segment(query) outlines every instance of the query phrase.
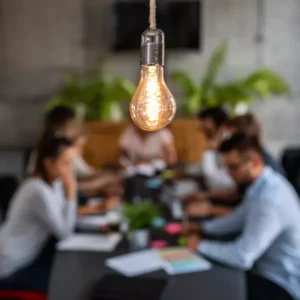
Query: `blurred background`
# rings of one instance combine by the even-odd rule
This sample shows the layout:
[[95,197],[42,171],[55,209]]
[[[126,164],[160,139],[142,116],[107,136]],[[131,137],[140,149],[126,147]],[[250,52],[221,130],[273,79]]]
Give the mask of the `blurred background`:
[[[140,75],[140,40],[142,32],[148,28],[149,0],[0,0],[0,221],[2,225],[0,232],[0,299],[2,290],[1,279],[9,279],[15,270],[28,271],[34,284],[43,278],[46,285],[50,280],[30,272],[26,265],[34,256],[39,263],[39,252],[49,237],[52,255],[57,252],[51,234],[60,240],[83,229],[84,221],[93,225],[92,233],[99,234],[99,253],[108,245],[107,233],[118,234],[107,254],[89,255],[79,247],[96,245],[93,235],[89,242],[80,240],[78,253],[57,253],[50,299],[79,299],[86,288],[108,270],[107,258],[136,249],[130,245],[142,241],[141,249],[149,246],[156,248],[187,245],[192,251],[198,250],[212,259],[239,268],[239,271],[217,265],[209,272],[177,281],[168,299],[184,299],[195,286],[206,299],[245,299],[246,291],[244,277],[258,260],[267,261],[262,273],[273,285],[280,284],[282,292],[300,295],[299,276],[299,248],[300,140],[300,0],[157,0],[157,27],[164,31],[166,43],[165,79],[176,100],[177,106],[176,117],[167,128],[151,133],[138,129],[128,120],[129,105],[138,84]],[[223,253],[223,244],[211,244],[217,254],[212,255],[208,244],[206,252],[199,248],[203,234],[211,234],[202,221],[219,216],[230,215],[243,199],[251,202],[255,210],[246,207],[241,219],[242,228],[233,228],[249,238],[244,247],[235,242]],[[6,253],[14,263],[24,258],[24,266],[12,265],[11,274],[5,273]],[[263,191],[246,194],[260,175],[263,179]],[[219,233],[234,233],[229,222],[223,226],[221,220]],[[292,299],[283,297],[274,289],[274,296],[267,299]],[[150,79],[148,89],[159,99]],[[21,185],[10,207],[12,195],[23,180]],[[278,172],[284,175],[297,190],[298,196],[288,182]],[[113,276],[112,281],[118,290],[120,283]],[[47,289],[44,285],[41,299],[45,300]],[[119,242],[122,252],[113,252]],[[50,264],[46,269],[48,276],[52,270]],[[259,293],[267,290],[257,285]],[[45,207],[40,208],[42,201],[48,202]],[[133,290],[140,286],[133,281]],[[31,278],[25,272],[24,281]],[[33,171],[26,170],[32,163]],[[248,249],[251,243],[254,255]],[[188,299],[198,299],[197,294]],[[31,188],[23,188],[29,182]],[[166,105],[159,108],[164,112]],[[147,258],[139,259],[147,263]]]
[[[99,57],[104,60],[104,67],[105,76],[115,76],[131,81],[134,86],[138,83],[139,73],[139,34],[147,27],[148,17],[148,1],[138,0],[55,0],[51,1],[25,0],[2,1],[0,3],[0,37],[1,41],[0,56],[1,61],[0,78],[0,144],[2,148],[30,147],[34,144],[45,108],[52,98],[59,94],[66,81],[65,69],[78,72],[96,67],[99,63]],[[268,101],[260,101],[261,97],[256,97],[256,102],[250,105],[263,123],[265,142],[274,154],[278,156],[284,146],[298,143],[299,135],[299,91],[298,78],[300,62],[299,53],[300,43],[299,39],[300,5],[297,0],[288,0],[284,2],[277,0],[194,0],[169,1],[162,0],[158,1],[158,25],[164,28],[166,35],[166,42],[170,47],[166,51],[166,80],[179,105],[189,100],[181,84],[170,78],[175,71],[183,71],[199,86],[207,70],[207,66],[214,50],[221,46],[222,42],[227,41],[227,54],[219,69],[216,81],[224,84],[245,78],[262,67],[266,66],[279,75],[290,85],[290,93],[282,92],[280,96],[267,95]],[[116,113],[103,119],[119,119],[123,117]],[[180,28],[191,35],[184,39]],[[181,15],[180,4],[187,10]],[[123,103],[123,115],[127,108]],[[131,100],[127,95],[125,102]],[[93,119],[101,119],[99,115]]]

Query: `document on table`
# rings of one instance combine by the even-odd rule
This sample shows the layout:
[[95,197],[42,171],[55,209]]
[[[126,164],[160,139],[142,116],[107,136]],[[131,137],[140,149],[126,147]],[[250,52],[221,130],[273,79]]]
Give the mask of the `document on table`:
[[79,251],[102,252],[110,252],[114,250],[121,239],[121,234],[107,234],[103,235],[99,234],[75,234],[64,240],[58,243],[57,248],[60,251]]
[[77,220],[77,227],[81,229],[87,229],[85,230],[98,228],[98,227],[107,225],[109,220],[107,215],[98,215],[96,216],[89,216],[79,217]]
[[169,248],[165,248],[157,251],[159,255],[163,261],[163,265],[166,272],[171,275],[179,274],[196,272],[209,270],[212,266],[211,263],[199,255],[195,254],[186,248],[176,247],[171,247]]
[[128,277],[140,275],[161,269],[163,265],[162,261],[155,250],[145,250],[137,252],[116,257],[115,258],[107,259],[105,263],[109,267],[115,270]]

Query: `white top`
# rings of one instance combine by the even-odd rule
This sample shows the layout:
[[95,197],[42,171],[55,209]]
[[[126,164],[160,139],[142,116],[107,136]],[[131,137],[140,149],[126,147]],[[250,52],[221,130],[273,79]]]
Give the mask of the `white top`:
[[120,138],[119,143],[120,148],[124,149],[128,153],[131,162],[135,162],[138,160],[143,160],[164,159],[164,146],[172,142],[173,142],[173,135],[169,130],[165,128],[161,130],[149,133],[145,138],[141,137],[133,126],[129,126],[125,130]]
[[77,206],[76,201],[65,199],[63,189],[60,182],[55,182],[52,187],[40,179],[27,179],[20,187],[14,196],[7,217],[0,230],[0,278],[6,277],[12,274],[16,271],[30,264],[38,255],[47,242],[50,236],[54,236],[58,239],[62,239],[68,236],[72,233],[75,226]]
[[231,177],[227,172],[224,165],[220,155],[217,151],[211,150],[206,150],[203,154],[202,161],[198,164],[194,164],[187,167],[186,172],[191,175],[202,175],[207,185],[209,191],[226,190],[230,189],[235,188],[235,184],[233,179]]
[[[94,169],[84,160],[82,156],[78,156],[75,158],[74,165],[74,174],[76,178],[82,178],[86,177],[91,176],[94,174]],[[34,149],[30,155],[27,167],[27,171],[26,169],[28,175],[32,175],[33,174],[35,170],[35,166],[37,158],[37,151],[35,150]]]
[[82,156],[78,156],[75,158],[74,165],[74,173],[75,177],[80,179],[83,178],[91,176],[95,173],[95,170],[86,162]]

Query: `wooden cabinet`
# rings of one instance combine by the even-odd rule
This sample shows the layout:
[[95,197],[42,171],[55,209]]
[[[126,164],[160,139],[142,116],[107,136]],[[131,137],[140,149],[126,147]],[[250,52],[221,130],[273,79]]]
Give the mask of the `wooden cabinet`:
[[[116,163],[118,159],[118,141],[123,131],[129,123],[126,122],[87,122],[86,126],[89,132],[89,136],[87,144],[85,148],[84,155],[85,158],[88,163],[97,168],[106,163]],[[175,138],[175,144],[178,154],[179,162],[188,162],[199,161],[202,153],[205,147],[205,140],[199,127],[197,120],[179,119],[175,119],[169,127]]]

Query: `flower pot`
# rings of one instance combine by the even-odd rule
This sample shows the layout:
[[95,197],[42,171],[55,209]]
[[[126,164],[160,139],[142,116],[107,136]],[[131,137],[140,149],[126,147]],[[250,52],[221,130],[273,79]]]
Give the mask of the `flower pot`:
[[130,233],[129,238],[129,245],[131,250],[138,250],[146,248],[148,246],[150,238],[150,231],[147,229],[140,229],[142,230],[137,230]]

